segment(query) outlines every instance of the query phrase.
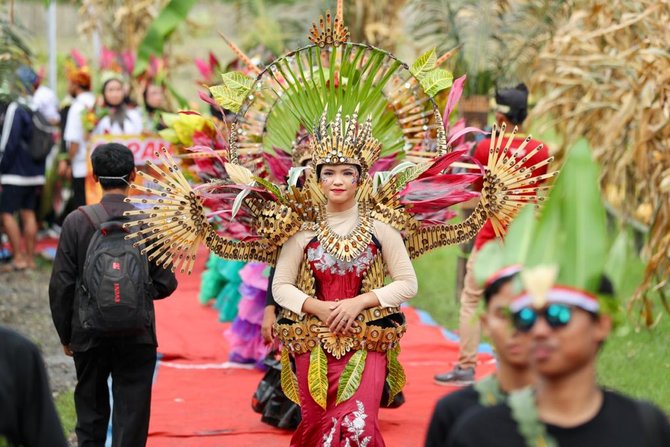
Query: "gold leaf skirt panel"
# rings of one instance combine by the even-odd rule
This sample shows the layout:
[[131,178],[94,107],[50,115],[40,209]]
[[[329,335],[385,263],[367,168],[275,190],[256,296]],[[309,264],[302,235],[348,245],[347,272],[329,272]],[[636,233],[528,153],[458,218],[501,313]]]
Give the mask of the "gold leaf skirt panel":
[[[357,316],[356,321],[358,325],[353,335],[337,335],[332,333],[327,326],[314,315],[306,314],[302,317],[283,308],[274,327],[279,338],[287,349],[295,354],[300,354],[312,351],[318,344],[327,352],[338,359],[353,350],[364,349],[370,351],[385,352],[396,347],[407,328],[404,316],[399,308],[386,308],[377,307],[367,309]],[[390,323],[391,327],[383,327]],[[381,322],[382,318],[388,321]]]

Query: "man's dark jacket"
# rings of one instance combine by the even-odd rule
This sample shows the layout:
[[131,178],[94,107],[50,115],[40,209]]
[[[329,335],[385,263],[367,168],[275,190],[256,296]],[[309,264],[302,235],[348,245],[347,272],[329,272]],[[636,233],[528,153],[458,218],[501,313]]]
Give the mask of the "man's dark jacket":
[[[52,317],[62,344],[67,345],[75,352],[83,352],[101,344],[105,339],[93,335],[82,328],[78,312],[79,307],[78,294],[74,293],[82,274],[88,246],[96,227],[82,210],[74,210],[64,221],[49,286],[49,294]],[[161,299],[170,295],[177,288],[177,280],[172,272],[150,262],[149,267],[154,289],[153,300]],[[100,202],[110,217],[122,216],[125,211],[135,209],[132,205],[124,202],[125,195],[106,194]],[[138,344],[150,344],[157,346],[154,309],[153,302],[150,301],[150,313],[151,327],[135,335],[123,337],[127,343]]]

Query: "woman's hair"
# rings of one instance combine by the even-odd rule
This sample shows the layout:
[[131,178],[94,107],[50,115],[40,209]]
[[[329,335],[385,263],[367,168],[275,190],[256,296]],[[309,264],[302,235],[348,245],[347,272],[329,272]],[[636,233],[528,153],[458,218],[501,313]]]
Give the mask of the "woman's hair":
[[148,104],[147,99],[147,97],[150,86],[160,87],[162,91],[165,91],[165,86],[163,85],[151,84],[147,84],[146,88],[144,88],[143,93],[143,105],[145,109],[148,113],[152,114],[158,110],[162,110]]
[[103,190],[122,188],[128,187],[129,177],[135,167],[134,158],[132,153],[129,148],[124,145],[117,143],[107,143],[96,147],[91,156],[91,160],[94,174],[98,177]]
[[115,77],[112,77],[104,82],[102,86],[101,91],[103,99],[105,106],[110,107],[118,107],[125,104],[125,94],[124,97],[119,104],[117,104],[113,105],[109,103],[105,94],[105,91],[108,84],[115,81],[120,83],[123,89],[123,81]]

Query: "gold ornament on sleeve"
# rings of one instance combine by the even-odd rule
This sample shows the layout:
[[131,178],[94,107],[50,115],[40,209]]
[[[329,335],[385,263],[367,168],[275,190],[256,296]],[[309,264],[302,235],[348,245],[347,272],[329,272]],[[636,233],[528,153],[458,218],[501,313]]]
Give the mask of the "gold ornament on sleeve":
[[[553,162],[553,156],[528,167],[522,166],[543,148],[540,144],[523,157],[517,158],[512,151],[511,146],[517,131],[516,126],[505,142],[505,124],[498,130],[497,125],[493,125],[488,161],[484,174],[480,201],[470,216],[459,224],[447,224],[420,228],[414,231],[407,231],[405,235],[405,244],[412,260],[436,248],[448,245],[459,244],[475,237],[488,218],[491,220],[495,233],[499,236],[503,235],[506,228],[516,216],[522,207],[528,203],[540,202],[545,199],[537,194],[550,188],[550,186],[540,186],[544,180],[555,177],[558,171],[551,172],[538,176],[533,175],[534,171]],[[530,136],[513,152],[521,152],[531,140]]]
[[160,161],[160,165],[147,160],[147,166],[156,174],[138,173],[141,178],[149,182],[149,187],[137,184],[131,185],[135,189],[152,196],[152,198],[127,197],[125,201],[145,208],[126,212],[124,215],[137,218],[123,225],[127,228],[136,230],[126,238],[136,240],[135,245],[142,248],[142,253],[148,254],[148,259],[166,268],[191,273],[199,246],[203,243],[216,254],[227,259],[274,263],[277,255],[276,246],[269,246],[260,241],[235,241],[226,239],[218,235],[207,219],[200,197],[195,193],[167,150],[163,150],[154,154]]

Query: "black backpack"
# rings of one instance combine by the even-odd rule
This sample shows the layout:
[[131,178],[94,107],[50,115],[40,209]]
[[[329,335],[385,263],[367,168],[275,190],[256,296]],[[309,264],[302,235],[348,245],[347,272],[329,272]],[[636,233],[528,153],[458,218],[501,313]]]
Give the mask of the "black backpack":
[[34,162],[39,163],[44,162],[50,153],[55,143],[55,135],[58,130],[58,128],[50,124],[44,115],[40,112],[25,108],[31,115],[33,127],[30,140],[31,141],[25,142],[25,149],[27,150]]
[[91,205],[78,208],[83,211],[97,228],[88,246],[82,275],[79,285],[79,316],[83,328],[99,335],[122,335],[140,332],[151,325],[150,294],[151,286],[148,261],[145,255],[141,255],[140,248],[133,247],[133,241],[126,240],[127,231],[122,226],[128,219],[124,217],[110,217],[102,205]]

